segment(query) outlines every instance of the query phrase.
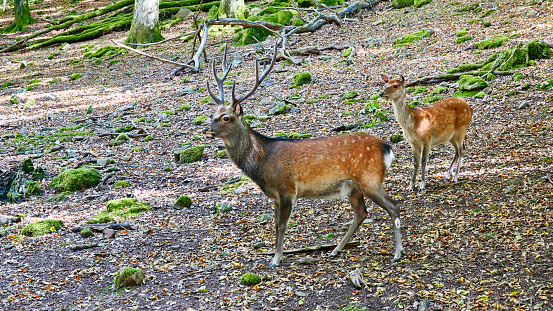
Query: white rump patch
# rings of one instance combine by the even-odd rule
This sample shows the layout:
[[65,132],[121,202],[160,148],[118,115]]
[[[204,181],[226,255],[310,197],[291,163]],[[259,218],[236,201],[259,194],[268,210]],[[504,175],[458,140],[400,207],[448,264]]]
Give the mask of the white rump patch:
[[385,153],[384,156],[384,161],[386,170],[388,170],[390,168],[392,163],[395,158],[394,152],[390,150],[392,149],[388,149],[391,151]]

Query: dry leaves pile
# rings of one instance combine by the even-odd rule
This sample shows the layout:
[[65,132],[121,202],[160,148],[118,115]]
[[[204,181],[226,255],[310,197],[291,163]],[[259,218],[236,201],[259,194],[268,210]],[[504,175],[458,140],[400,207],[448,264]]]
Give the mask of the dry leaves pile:
[[[267,270],[270,257],[261,253],[274,250],[274,224],[257,217],[272,212],[271,203],[252,182],[245,182],[237,191],[222,196],[217,186],[242,175],[228,159],[215,158],[223,143],[204,137],[194,118],[212,114],[203,99],[207,94],[204,81],[211,76],[205,68],[200,74],[167,78],[174,68],[138,55],[124,54],[95,66],[90,60],[71,64],[71,60],[82,59],[83,49],[78,43],[60,52],[57,47],[2,56],[0,81],[12,83],[0,91],[1,167],[7,166],[56,145],[62,148],[33,159],[50,174],[42,182],[46,193],[19,203],[0,203],[1,215],[25,214],[22,223],[9,227],[7,236],[0,238],[0,308],[4,310],[93,310],[118,309],[147,310],[336,310],[348,305],[363,304],[371,310],[416,310],[427,301],[429,310],[551,310],[553,305],[553,203],[553,93],[534,89],[510,94],[527,82],[534,86],[553,77],[553,60],[539,60],[536,66],[519,69],[525,78],[519,81],[505,75],[490,82],[489,95],[483,99],[469,98],[475,116],[467,137],[468,150],[459,183],[449,184],[442,180],[453,154],[449,146],[433,147],[427,177],[427,192],[420,194],[406,192],[412,164],[410,147],[404,142],[393,144],[397,158],[386,180],[387,189],[401,204],[405,255],[402,261],[391,265],[392,235],[386,213],[370,204],[369,218],[354,238],[362,244],[330,260],[325,252],[286,255],[281,268]],[[379,72],[402,73],[409,81],[423,75],[442,73],[462,63],[481,61],[498,49],[475,52],[463,49],[471,43],[454,44],[456,31],[466,28],[475,41],[496,35],[518,33],[506,45],[538,38],[553,38],[553,10],[551,1],[526,2],[503,0],[485,20],[493,25],[484,28],[480,21],[469,23],[483,12],[458,12],[466,3],[436,0],[421,9],[391,10],[387,1],[337,27],[328,25],[316,33],[295,38],[294,45],[356,44],[354,63],[346,68],[338,52],[328,51],[329,60],[315,56],[305,58],[302,67],[279,63],[265,85],[244,106],[248,115],[259,117],[284,98],[297,108],[286,114],[253,121],[257,131],[269,136],[284,132],[310,132],[314,137],[327,136],[334,127],[366,121],[369,116],[358,113],[381,86]],[[299,200],[287,230],[285,248],[289,249],[338,242],[353,215],[346,201]],[[118,231],[115,239],[105,240],[99,235],[85,239],[67,229],[83,223],[105,207],[105,200],[133,196],[149,202],[154,209],[130,220],[139,230]],[[45,186],[61,169],[74,167],[87,158],[112,157],[118,170],[102,187],[71,194],[64,201],[46,201],[56,194]],[[114,292],[109,288],[116,271],[125,265],[144,269],[147,281],[141,287]],[[60,232],[36,238],[19,237],[23,224],[46,218],[64,219],[65,227]],[[250,87],[255,54],[250,47],[230,48],[248,56],[232,72],[240,93]],[[130,125],[144,130],[155,138],[147,143],[139,136],[120,146],[108,147],[111,138],[97,135]],[[176,164],[172,153],[187,142],[206,145],[202,161],[189,164]],[[385,139],[401,131],[387,102],[381,101],[380,106],[389,119],[363,131]],[[16,151],[15,134],[53,136],[63,127],[76,127],[73,135],[27,144],[24,153]],[[145,50],[170,59],[187,58],[191,44],[170,42]],[[392,48],[395,37],[423,29],[433,29],[433,36],[403,47]],[[293,74],[309,70],[314,83],[295,89],[289,89]],[[263,282],[252,287],[240,285],[240,276],[246,272],[258,273]],[[10,96],[34,79],[41,80],[30,90],[16,94],[24,103],[9,105]],[[179,195],[190,195],[193,207],[177,210],[171,206]],[[231,37],[210,37],[209,56],[218,57],[218,45]],[[125,33],[116,33],[91,42],[96,48],[107,45],[109,39],[123,40]],[[167,37],[191,30],[189,23],[180,23],[166,30]],[[351,283],[349,274],[357,268],[367,287],[357,288]],[[214,205],[227,200],[233,210],[214,217]],[[99,242],[99,247],[71,252],[70,245]],[[358,91],[357,101],[344,102],[344,92]],[[113,188],[116,181],[129,181],[131,186],[121,189]],[[72,73],[82,73],[82,79],[68,80]],[[254,246],[263,241],[267,246],[254,250]],[[35,98],[35,106],[22,104]],[[76,8],[91,9],[81,2]],[[58,76],[62,82],[47,83]],[[526,100],[528,108],[517,109]],[[61,55],[47,59],[53,51]],[[190,103],[190,110],[178,108]],[[92,105],[92,115],[85,112]]]

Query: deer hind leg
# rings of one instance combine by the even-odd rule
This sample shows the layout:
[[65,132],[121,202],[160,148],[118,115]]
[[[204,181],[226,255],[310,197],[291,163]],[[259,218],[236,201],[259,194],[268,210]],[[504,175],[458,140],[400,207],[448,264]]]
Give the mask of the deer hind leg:
[[459,159],[461,151],[462,145],[462,141],[460,145],[457,141],[453,141],[452,139],[451,143],[455,151],[455,155],[451,163],[449,168],[448,173],[446,180],[447,181],[451,180],[451,178],[453,175],[453,169],[454,165]]
[[400,210],[391,198],[390,196],[385,193],[381,186],[377,190],[368,196],[378,205],[388,212],[393,224],[394,237],[395,241],[395,250],[393,258],[392,257],[391,262],[396,262],[400,259],[403,249],[401,239],[401,231]]
[[353,235],[366,218],[368,214],[367,213],[363,194],[359,189],[354,188],[351,193],[349,199],[351,205],[354,211],[354,219],[347,233],[342,239],[340,243],[333,251],[330,255],[331,257],[335,256],[342,251],[342,250]]
[[421,158],[421,180],[420,191],[423,191],[425,188],[425,172],[430,150],[430,143],[422,145]]
[[455,174],[454,181],[457,182],[458,180],[459,173],[465,151],[465,147],[464,138],[463,136],[463,141],[462,139],[459,148],[459,157]]
[[276,241],[276,245],[275,254],[271,262],[269,267],[273,268],[279,265],[282,259],[283,253],[283,248],[284,236],[285,232],[292,210],[294,201],[295,201],[293,197],[288,197],[280,196],[277,203],[275,199],[275,215]]
[[409,190],[411,191],[415,191],[415,184],[421,158],[421,150],[420,146],[413,146],[412,144],[414,164],[414,169],[410,183]]

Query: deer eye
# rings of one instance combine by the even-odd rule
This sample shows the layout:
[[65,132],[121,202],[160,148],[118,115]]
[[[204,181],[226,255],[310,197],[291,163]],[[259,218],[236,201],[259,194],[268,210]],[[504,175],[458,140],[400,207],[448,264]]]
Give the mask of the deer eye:
[[393,88],[397,88],[399,86],[395,85],[394,84]]
[[227,123],[230,122],[230,117],[226,116],[222,118],[223,122]]

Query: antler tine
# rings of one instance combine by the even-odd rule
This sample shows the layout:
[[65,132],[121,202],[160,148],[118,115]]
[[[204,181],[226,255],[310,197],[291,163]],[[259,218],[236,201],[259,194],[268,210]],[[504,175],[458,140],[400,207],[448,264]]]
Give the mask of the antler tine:
[[259,64],[258,59],[256,59],[255,72],[256,77],[256,81],[253,87],[249,92],[237,99],[235,97],[235,86],[233,83],[232,96],[232,107],[235,108],[239,104],[252,95],[253,95],[256,90],[272,69],[275,63],[278,50],[278,47],[282,40],[279,40],[275,43],[273,57],[270,64],[268,68],[264,70],[260,79],[258,74],[259,68]]
[[224,87],[223,83],[232,68],[232,62],[227,68],[227,45],[225,45],[225,47],[222,64],[223,74],[222,78],[218,78],[215,68],[215,61],[212,62],[212,71],[217,84],[220,96],[220,98],[218,98],[212,93],[210,89],[209,82],[207,82],[207,85],[208,91],[210,95],[215,101],[218,105],[224,105]]

